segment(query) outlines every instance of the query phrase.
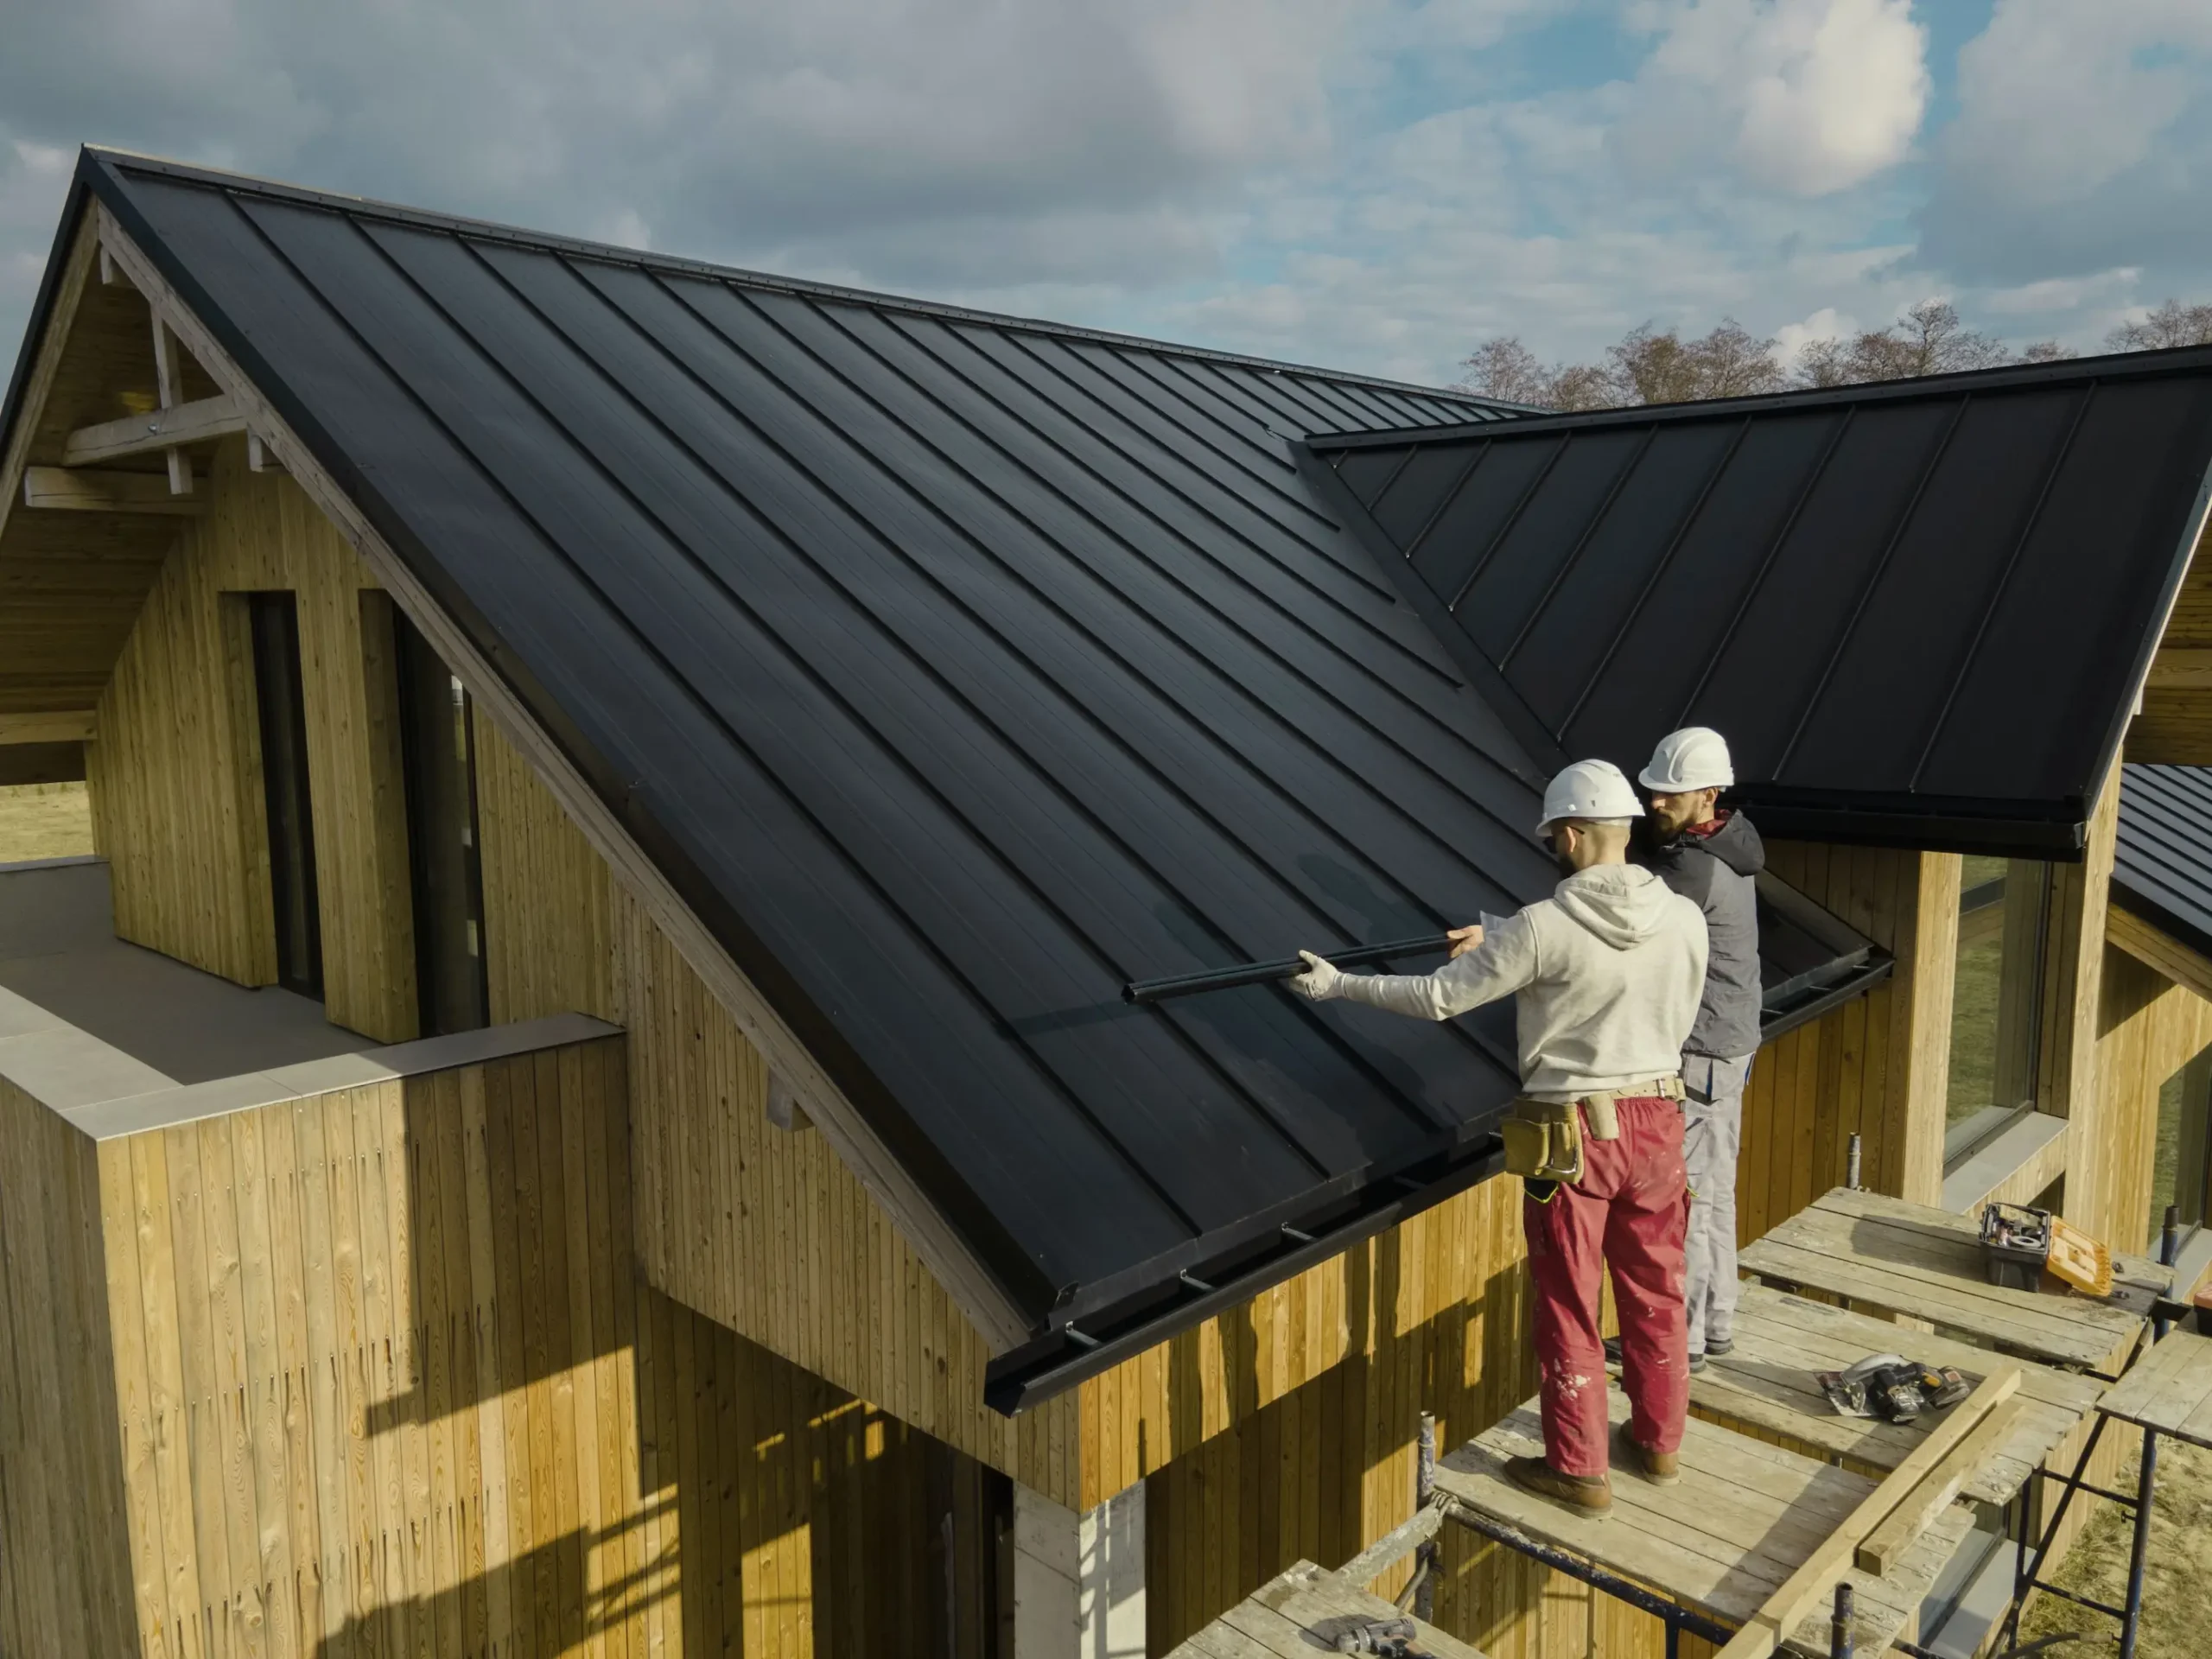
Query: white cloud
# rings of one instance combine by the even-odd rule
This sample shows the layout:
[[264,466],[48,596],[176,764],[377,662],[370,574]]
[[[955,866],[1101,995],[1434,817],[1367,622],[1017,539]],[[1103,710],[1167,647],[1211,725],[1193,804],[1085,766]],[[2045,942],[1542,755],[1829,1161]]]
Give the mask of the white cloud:
[[1629,169],[1648,179],[1722,158],[1760,188],[1802,197],[1822,196],[1862,184],[1905,158],[1921,124],[1929,92],[1923,29],[1911,19],[1910,0],[1692,0],[1688,3],[1641,6],[1636,16],[1658,35],[1658,45],[1637,78],[1629,110],[1612,136],[1616,154]]
[[1997,0],[1988,27],[1960,52],[1957,115],[1935,148],[1940,167],[1922,219],[1925,257],[1965,276],[2003,284],[2094,274],[2124,263],[2160,271],[2202,265],[2212,254],[2212,220],[2202,206],[2212,181],[2212,6],[2193,0]]

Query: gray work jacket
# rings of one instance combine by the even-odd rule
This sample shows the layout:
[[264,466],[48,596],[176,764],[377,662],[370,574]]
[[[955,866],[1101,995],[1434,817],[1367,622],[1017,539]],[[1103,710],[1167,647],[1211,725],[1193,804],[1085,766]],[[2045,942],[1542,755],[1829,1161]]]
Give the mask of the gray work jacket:
[[1722,1058],[1740,1058],[1755,1053],[1760,1044],[1761,983],[1754,875],[1764,867],[1764,845],[1756,830],[1741,812],[1732,812],[1719,830],[1709,836],[1685,835],[1642,850],[1642,857],[1672,890],[1696,902],[1706,918],[1709,941],[1707,976],[1697,1016],[1686,1046],[1687,1052]]

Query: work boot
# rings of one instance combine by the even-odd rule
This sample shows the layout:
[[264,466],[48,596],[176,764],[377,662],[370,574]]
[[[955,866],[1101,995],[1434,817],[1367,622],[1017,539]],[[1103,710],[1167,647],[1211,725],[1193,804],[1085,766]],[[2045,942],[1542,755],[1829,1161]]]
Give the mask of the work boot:
[[1675,1452],[1662,1452],[1649,1449],[1635,1439],[1628,1425],[1624,1423],[1618,1426],[1615,1438],[1622,1460],[1649,1484],[1660,1486],[1673,1486],[1680,1483],[1679,1456]]
[[1580,1477],[1563,1474],[1552,1468],[1541,1457],[1515,1457],[1506,1459],[1503,1471],[1516,1485],[1553,1501],[1577,1513],[1597,1518],[1608,1515],[1613,1503],[1607,1477]]
[[1710,1357],[1724,1357],[1733,1352],[1733,1338],[1718,1338],[1707,1337],[1703,1352]]

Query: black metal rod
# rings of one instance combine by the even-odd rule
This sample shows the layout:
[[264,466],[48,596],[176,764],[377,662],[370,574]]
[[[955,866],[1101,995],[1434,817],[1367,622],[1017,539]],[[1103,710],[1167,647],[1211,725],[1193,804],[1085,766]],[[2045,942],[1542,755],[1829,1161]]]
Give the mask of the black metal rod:
[[[1125,1001],[1141,1005],[1172,997],[1241,988],[1293,977],[1306,970],[1301,957],[1293,957],[1182,975],[1128,982],[1122,990]],[[1315,952],[1338,967],[1366,966],[1405,957],[1430,955],[1449,950],[1452,941],[1447,933],[1402,941]]]
[[1836,1585],[1831,1625],[1831,1659],[1853,1659],[1853,1587],[1846,1580]]
[[2099,1414],[2030,1562],[2016,1569],[2015,1593],[2008,1615],[2002,1645],[2010,1646],[2017,1641],[2018,1624],[2027,1593],[2033,1588],[2051,1588],[2041,1580],[2054,1541],[2075,1492],[2080,1489],[2087,1467],[2110,1419]]
[[2103,1614],[2116,1620],[2125,1621],[2126,1614],[2122,1608],[2052,1584],[2039,1583],[2036,1587],[2046,1593],[2056,1596],[2071,1603]]
[[1514,1528],[1456,1503],[1447,1511],[1453,1521],[1591,1586],[1665,1621],[1670,1629],[1678,1627],[1724,1647],[1738,1634],[1735,1629],[1618,1577],[1586,1560],[1546,1545]]
[[2139,1637],[2148,1540],[2154,1499],[2159,1435],[2155,1429],[2144,1427],[2128,1584],[2118,1659],[2134,1659]]

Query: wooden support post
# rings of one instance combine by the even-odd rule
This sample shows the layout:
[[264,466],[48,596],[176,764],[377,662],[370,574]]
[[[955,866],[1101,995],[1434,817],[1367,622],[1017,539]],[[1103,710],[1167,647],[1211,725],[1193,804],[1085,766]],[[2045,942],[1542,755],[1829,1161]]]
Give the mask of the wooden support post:
[[2024,1376],[2017,1365],[2007,1364],[1988,1376],[1888,1475],[1828,1538],[1822,1541],[1721,1650],[1717,1659],[1768,1659],[1802,1618],[1831,1595],[1835,1580],[1852,1566],[1860,1544],[1910,1500],[1924,1478],[2000,1405],[2016,1394]]
[[[153,340],[160,409],[168,411],[182,404],[181,372],[177,364],[175,341],[158,307],[152,316]],[[194,481],[190,460],[179,446],[171,445],[166,451],[170,491],[175,495],[192,494]]]

